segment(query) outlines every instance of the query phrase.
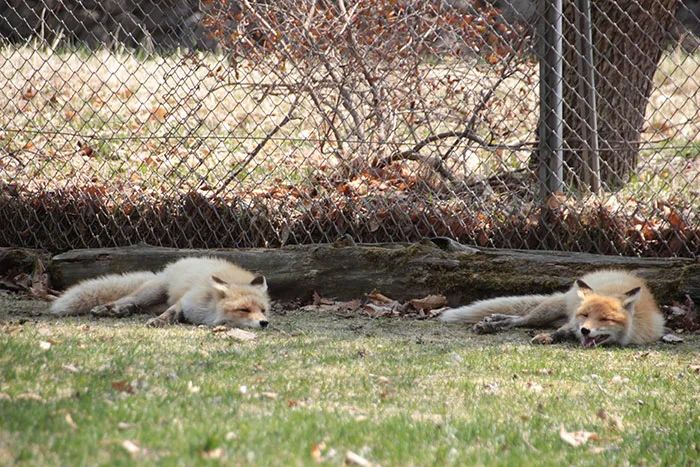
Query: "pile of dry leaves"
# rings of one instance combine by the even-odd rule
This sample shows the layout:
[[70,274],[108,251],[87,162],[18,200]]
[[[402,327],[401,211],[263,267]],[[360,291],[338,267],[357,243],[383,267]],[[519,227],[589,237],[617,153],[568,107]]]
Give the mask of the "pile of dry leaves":
[[315,293],[311,304],[302,307],[301,310],[308,311],[318,311],[330,313],[345,317],[366,316],[373,318],[392,317],[405,317],[417,319],[425,319],[437,317],[447,308],[447,298],[442,295],[429,295],[420,299],[414,299],[403,303],[392,299],[376,291],[374,291],[361,298],[348,301],[338,301],[322,297]]

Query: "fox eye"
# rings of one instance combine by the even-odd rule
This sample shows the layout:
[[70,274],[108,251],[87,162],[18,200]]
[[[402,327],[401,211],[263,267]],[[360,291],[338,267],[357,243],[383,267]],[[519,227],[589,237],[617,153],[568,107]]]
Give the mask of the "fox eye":
[[235,311],[245,313],[250,313],[250,310],[246,308],[238,308],[240,309],[236,309]]
[[580,316],[579,317],[583,318],[587,318],[588,317],[588,313],[582,313],[578,315]]

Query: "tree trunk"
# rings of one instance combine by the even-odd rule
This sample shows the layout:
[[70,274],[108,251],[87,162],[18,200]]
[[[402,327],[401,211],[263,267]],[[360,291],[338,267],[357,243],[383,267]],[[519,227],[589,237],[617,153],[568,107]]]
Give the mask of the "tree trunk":
[[[600,178],[604,187],[612,188],[619,187],[626,182],[637,168],[640,137],[647,103],[653,88],[653,78],[663,51],[663,38],[673,23],[678,0],[591,0],[597,109]],[[581,177],[587,173],[583,155],[588,145],[583,137],[585,130],[586,100],[580,97],[580,71],[576,69],[577,62],[574,2],[565,0],[564,15],[564,63],[563,67],[564,85],[564,145],[565,179],[577,185],[583,183]]]
[[353,299],[375,290],[400,301],[437,293],[445,295],[452,306],[469,303],[474,300],[505,295],[548,293],[567,289],[575,279],[588,272],[600,269],[623,269],[633,271],[647,279],[660,304],[684,299],[686,293],[696,302],[700,301],[700,264],[689,259],[655,258],[635,258],[559,252],[476,249],[465,247],[443,238],[417,244],[385,244],[338,246],[326,244],[288,247],[277,249],[189,250],[142,246],[69,251],[53,257],[49,270],[54,287],[64,288],[83,280],[106,274],[138,270],[160,270],[168,263],[186,256],[216,256],[226,258],[248,269],[262,273],[267,277],[272,298],[282,301],[308,300],[314,291],[327,298]]

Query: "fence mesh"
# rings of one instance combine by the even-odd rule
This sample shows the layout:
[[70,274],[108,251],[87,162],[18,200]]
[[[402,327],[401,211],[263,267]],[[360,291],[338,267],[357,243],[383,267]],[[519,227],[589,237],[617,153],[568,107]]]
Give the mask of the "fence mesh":
[[[542,41],[542,12],[557,6],[554,0],[536,6],[527,0],[498,1],[358,0],[150,0],[145,2],[77,0],[0,0],[0,223],[0,244],[60,251],[73,248],[120,246],[144,242],[152,245],[201,248],[275,246],[333,241],[347,233],[359,242],[397,242],[439,236],[488,247],[567,250],[608,254],[698,257],[700,250],[700,96],[700,59],[694,34],[698,27],[695,2],[670,0],[562,2],[561,49]],[[561,59],[560,78],[540,79],[542,58],[550,65]],[[558,101],[562,110],[540,119],[541,103]]]

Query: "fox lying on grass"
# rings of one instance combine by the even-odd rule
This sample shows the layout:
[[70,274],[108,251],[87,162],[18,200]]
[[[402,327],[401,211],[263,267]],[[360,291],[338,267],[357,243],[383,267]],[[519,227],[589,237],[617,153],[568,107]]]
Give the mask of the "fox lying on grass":
[[168,308],[159,316],[148,321],[149,326],[157,327],[180,322],[209,325],[227,325],[236,327],[265,328],[268,324],[266,314],[269,309],[269,300],[266,280],[223,259],[203,257],[191,257],[182,259],[168,265],[160,273],[142,272],[111,275],[84,281],[70,288],[51,305],[51,313],[63,316],[91,313],[98,316],[125,316],[142,309],[151,309],[167,303]]
[[596,271],[583,276],[567,292],[547,295],[512,296],[479,301],[470,305],[446,311],[440,318],[444,322],[474,323],[474,331],[482,333],[492,333],[516,327],[559,327],[555,332],[539,334],[533,338],[532,343],[547,344],[577,338],[585,348],[606,344],[616,344],[620,345],[649,343],[661,339],[664,329],[664,319],[650,291],[642,279],[624,271]]

